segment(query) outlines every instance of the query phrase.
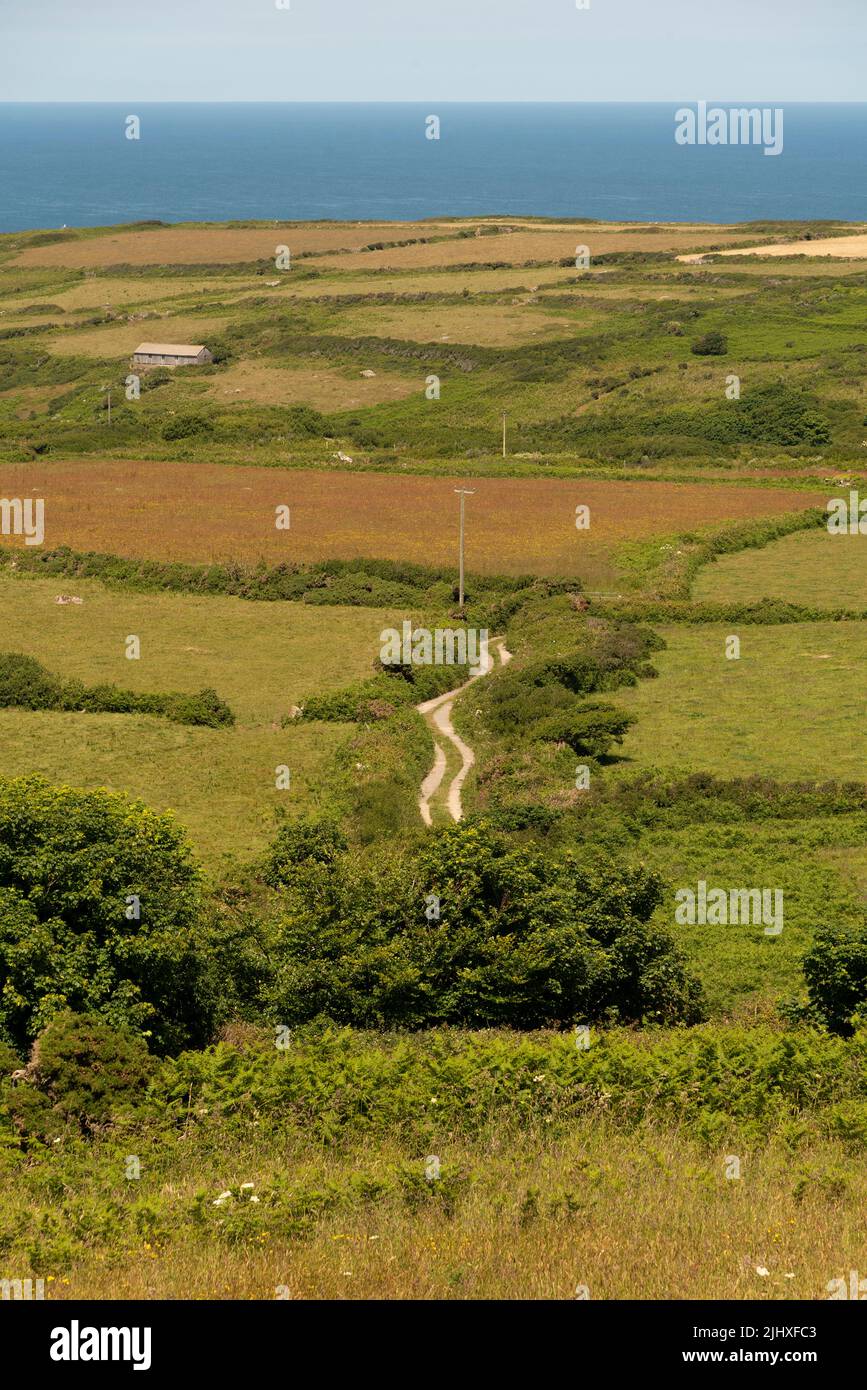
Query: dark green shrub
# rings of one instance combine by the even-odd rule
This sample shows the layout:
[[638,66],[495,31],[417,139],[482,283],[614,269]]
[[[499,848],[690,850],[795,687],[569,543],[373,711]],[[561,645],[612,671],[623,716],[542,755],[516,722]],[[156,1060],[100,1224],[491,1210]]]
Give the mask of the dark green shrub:
[[332,865],[347,848],[347,841],[334,818],[307,816],[281,826],[271,847],[264,872],[265,881],[275,887],[293,881],[300,872],[311,865]]
[[6,1042],[0,1039],[0,1084],[7,1080],[13,1071],[20,1069],[22,1065],[21,1056]]
[[286,419],[289,430],[292,435],[299,438],[307,438],[322,437],[329,434],[329,422],[321,413],[306,405],[293,405],[286,412]]
[[[332,722],[346,722],[369,723],[389,716],[401,705],[410,701],[411,695],[396,688],[393,692],[384,675],[365,681],[360,681],[336,691],[311,695],[305,699],[299,718]],[[284,724],[292,722],[286,719]]]
[[691,344],[691,352],[696,355],[724,355],[728,349],[727,337],[721,331],[711,331],[699,338]]
[[[235,715],[211,687],[189,694],[182,693],[161,695],[139,698],[153,701],[153,713],[160,714],[174,722],[214,728],[232,726],[235,722]],[[149,712],[141,702],[138,707],[141,712]]]
[[831,433],[828,421],[816,408],[811,398],[802,390],[784,382],[771,382],[745,393],[740,400],[730,403],[727,411],[721,406],[714,412],[709,427],[708,437],[726,442],[766,443],[792,447],[800,445],[814,447],[831,443]]
[[211,688],[190,694],[181,693],[153,694],[129,691],[109,684],[88,687],[76,680],[64,681],[48,672],[35,658],[19,653],[0,653],[0,708],[6,707],[103,713],[141,713],[158,715],[180,723],[211,727],[234,725],[235,715]]
[[309,720],[368,723],[390,718],[397,710],[419,704],[464,684],[472,673],[465,665],[433,665],[426,666],[381,666],[379,674],[365,681],[359,681],[335,691],[311,695],[305,699],[300,717]]
[[208,339],[208,346],[211,353],[214,365],[224,363],[230,360],[233,354],[231,345],[225,338],[219,337],[214,337]]
[[141,395],[167,384],[172,381],[172,373],[166,368],[157,368],[143,373],[140,378],[140,387]]
[[19,653],[0,653],[0,707],[14,707],[34,709],[56,709],[62,697],[63,686],[61,681],[51,675],[35,658]]
[[609,755],[613,746],[621,744],[626,732],[636,721],[635,717],[605,702],[596,701],[586,703],[568,712],[550,717],[539,722],[534,731],[535,737],[546,741],[561,742],[567,745],[577,754],[594,758],[602,758]]
[[492,810],[487,815],[488,821],[495,830],[508,832],[529,830],[543,835],[548,833],[559,821],[563,813],[536,802],[515,802]]
[[582,644],[564,655],[527,662],[516,661],[496,669],[485,681],[479,697],[488,729],[503,738],[564,742],[589,756],[603,756],[590,751],[593,746],[607,752],[613,741],[619,742],[632,720],[609,705],[597,701],[582,705],[580,697],[636,684],[639,679],[656,674],[646,657],[666,644],[652,630],[616,620],[604,622],[594,618],[591,628],[585,618],[575,624],[573,640]]

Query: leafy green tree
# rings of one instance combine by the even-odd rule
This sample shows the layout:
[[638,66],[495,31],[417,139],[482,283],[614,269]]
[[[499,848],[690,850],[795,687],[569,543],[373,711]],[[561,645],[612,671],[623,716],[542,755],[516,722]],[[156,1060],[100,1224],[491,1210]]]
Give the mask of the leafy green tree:
[[183,834],[171,815],[161,815],[118,794],[53,786],[36,776],[0,782],[0,1037],[22,1049],[62,1010],[96,1015],[120,1028],[131,1028],[150,1037],[156,1051],[170,1051],[208,1039],[213,1022],[214,988],[200,943],[200,882]]
[[629,728],[636,722],[636,717],[608,703],[601,701],[590,701],[541,721],[534,729],[535,736],[543,740],[566,743],[577,755],[602,758],[610,754],[613,747],[620,744]]

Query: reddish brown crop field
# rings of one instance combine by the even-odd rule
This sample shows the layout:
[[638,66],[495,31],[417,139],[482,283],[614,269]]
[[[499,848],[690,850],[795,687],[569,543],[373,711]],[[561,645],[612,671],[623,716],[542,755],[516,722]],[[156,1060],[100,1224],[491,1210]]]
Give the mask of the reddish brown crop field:
[[[610,583],[616,576],[614,554],[621,542],[822,505],[825,499],[814,492],[752,488],[727,485],[495,478],[457,479],[333,471],[309,471],[180,463],[126,462],[7,465],[0,472],[3,496],[45,498],[45,545],[168,560],[304,561],[365,556],[437,565],[451,563],[456,556],[458,503],[454,486],[472,486],[476,494],[467,500],[467,569],[486,572],[578,575],[590,583]],[[580,504],[590,506],[590,530],[576,530],[575,510]],[[275,507],[290,507],[291,529],[276,530]]]

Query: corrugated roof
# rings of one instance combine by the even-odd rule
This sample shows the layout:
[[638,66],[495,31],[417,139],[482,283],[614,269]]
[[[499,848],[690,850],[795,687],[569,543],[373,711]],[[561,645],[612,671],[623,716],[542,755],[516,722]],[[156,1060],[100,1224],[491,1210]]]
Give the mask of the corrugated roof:
[[196,356],[203,350],[204,345],[175,344],[161,343],[142,343],[135,350],[135,354],[142,353],[157,355]]

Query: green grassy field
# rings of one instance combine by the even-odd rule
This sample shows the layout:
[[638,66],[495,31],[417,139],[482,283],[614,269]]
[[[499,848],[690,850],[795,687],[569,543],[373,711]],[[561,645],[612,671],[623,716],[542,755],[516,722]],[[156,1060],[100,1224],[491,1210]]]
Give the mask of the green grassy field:
[[[867,607],[867,537],[859,535],[832,535],[822,530],[784,538],[763,549],[723,557],[699,572],[691,594],[695,600],[751,602],[768,597],[825,608],[842,607],[856,609]],[[849,491],[831,488],[828,497],[847,496]]]
[[[802,958],[817,929],[825,925],[860,922],[867,904],[864,886],[852,881],[850,864],[853,854],[863,854],[867,835],[867,819],[863,816],[784,822],[711,823],[676,831],[659,829],[642,835],[635,851],[662,874],[669,885],[664,905],[656,912],[657,920],[674,933],[703,984],[712,1016],[747,1021],[771,1015],[780,1003],[800,994]],[[700,878],[711,888],[769,887],[783,891],[783,929],[777,937],[764,936],[762,925],[677,925],[675,891],[680,888],[695,889]]]
[[[735,624],[661,627],[668,649],[654,656],[660,679],[617,693],[617,703],[637,716],[638,723],[625,738],[621,754],[632,765],[663,765],[714,771],[727,778],[758,773],[785,779],[862,779],[867,758],[867,732],[859,722],[860,695],[867,672],[867,626],[859,623],[813,623],[768,627]],[[726,659],[726,638],[738,634],[741,644],[739,660]]]
[[[57,674],[144,691],[215,689],[237,715],[237,725],[227,729],[184,727],[151,716],[67,713],[7,709],[0,711],[4,775],[40,771],[52,780],[126,791],[161,809],[173,809],[189,831],[196,850],[212,868],[229,856],[242,861],[261,851],[273,834],[277,810],[296,814],[324,801],[332,757],[348,736],[347,726],[311,724],[280,728],[280,720],[305,697],[371,674],[381,630],[408,616],[382,610],[247,602],[231,598],[119,592],[92,581],[47,580],[16,576],[0,573],[0,618],[3,650],[27,652]],[[275,789],[275,767],[288,765],[292,781],[288,792]],[[141,659],[126,659],[126,636],[140,637]],[[55,605],[59,593],[74,593],[85,601],[80,605]]]
[[[395,1186],[395,1173],[423,1175],[426,1155],[383,1139],[330,1156],[300,1140],[282,1139],[279,1160],[268,1141],[240,1144],[233,1136],[211,1154],[184,1154],[182,1170],[164,1167],[165,1151],[143,1149],[146,1177],[138,1184],[124,1183],[121,1157],[93,1154],[64,1164],[65,1210],[77,1216],[76,1229],[86,1232],[109,1195],[124,1216],[94,1232],[76,1257],[35,1264],[52,1300],[111,1299],[558,1300],[591,1299],[823,1299],[829,1282],[867,1259],[861,1217],[867,1184],[842,1145],[826,1142],[804,1149],[793,1172],[791,1153],[781,1146],[741,1151],[742,1181],[727,1181],[723,1149],[711,1154],[672,1128],[619,1137],[597,1121],[576,1125],[562,1143],[492,1135],[483,1145],[452,1141],[443,1157],[443,1172],[465,1187],[456,1203],[421,1192],[414,1202]],[[249,1240],[196,1229],[188,1215],[198,1191],[212,1198],[242,1182],[253,1182],[256,1195],[283,1183],[290,1165],[296,1190],[315,1212],[317,1194],[329,1193],[330,1203],[302,1238],[276,1234],[252,1220]],[[6,1187],[11,1201],[55,1219],[59,1204],[39,1199],[38,1178],[21,1173]],[[364,1185],[385,1195],[366,1204],[360,1196]],[[130,1187],[143,1214],[136,1230]]]
[[[592,1043],[586,1062],[576,1061],[570,1038],[554,1034],[452,1033],[419,1040],[343,1032],[295,1039],[290,1058],[276,1059],[268,1036],[238,1027],[219,1053],[181,1063],[182,1096],[157,1083],[149,1103],[138,1096],[125,1119],[86,1138],[72,1131],[22,1164],[9,1149],[0,1150],[4,1192],[19,1214],[6,1235],[7,1263],[21,1277],[43,1277],[52,1299],[98,1298],[333,1299],[823,1299],[831,1280],[864,1263],[866,1174],[858,1161],[857,1104],[842,1099],[856,1074],[865,1043],[799,1038],[789,1052],[785,1037],[762,1028],[643,1036],[616,1030]],[[279,1070],[282,1102],[244,1090]],[[567,1082],[588,1068],[599,1076],[587,1087]],[[140,1161],[136,1180],[126,1174],[130,1152]],[[804,1098],[796,1114],[788,1109],[794,1090]],[[432,1156],[439,1163],[436,1179],[424,1177]]]

